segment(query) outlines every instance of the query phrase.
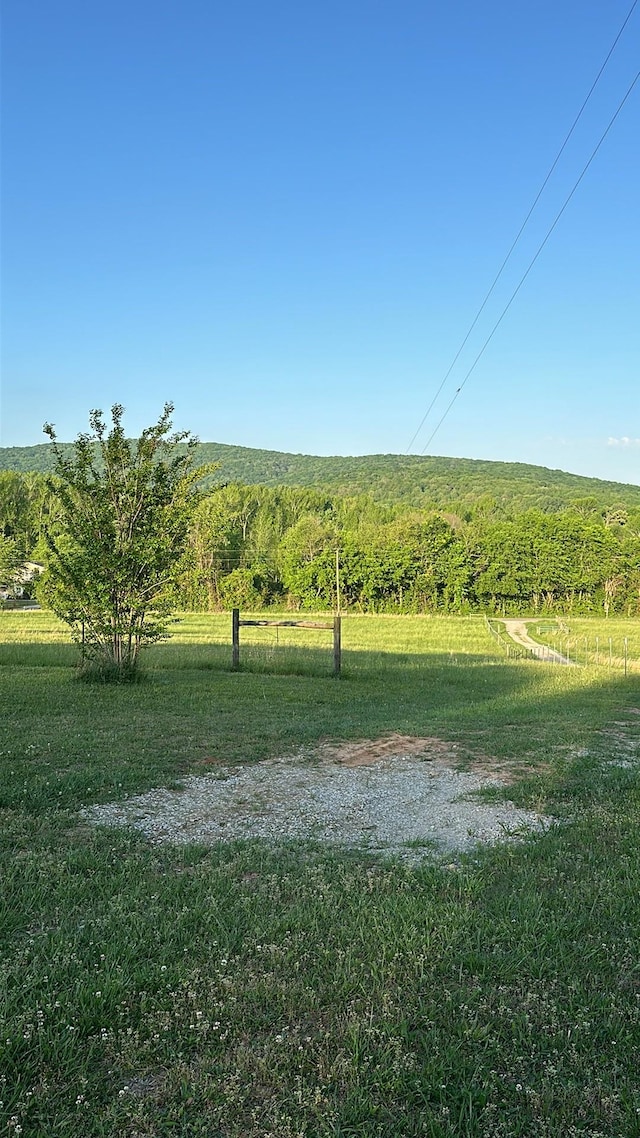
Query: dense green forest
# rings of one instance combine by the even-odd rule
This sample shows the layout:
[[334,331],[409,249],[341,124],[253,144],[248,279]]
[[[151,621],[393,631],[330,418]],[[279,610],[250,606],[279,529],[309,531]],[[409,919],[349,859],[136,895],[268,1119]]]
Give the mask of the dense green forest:
[[[530,506],[530,499],[544,500],[555,473],[546,471],[542,490],[531,474],[536,468],[432,459],[452,464],[450,498],[421,509],[391,496],[384,502],[370,493],[349,493],[331,486],[269,486],[229,481],[202,490],[185,550],[176,607],[199,609],[242,607],[333,608],[336,602],[336,549],[338,554],[342,606],[356,611],[401,612],[599,612],[640,614],[640,489],[596,482],[601,493],[562,498],[557,509]],[[47,563],[46,531],[59,532],[58,504],[52,482],[42,474],[2,471],[0,479],[0,584],[6,584],[18,564],[26,559]],[[558,473],[558,485],[591,489],[594,482]],[[466,467],[488,467],[488,473],[472,497],[472,479]],[[517,475],[524,472],[522,496],[516,497]],[[376,465],[376,458],[355,461]],[[467,485],[468,502],[460,491]],[[505,471],[515,471],[509,483]]]
[[[483,501],[513,514],[536,508],[547,513],[563,510],[577,500],[592,497],[603,509],[615,503],[631,507],[640,507],[640,487],[592,479],[532,465],[429,456],[379,455],[348,457],[323,457],[284,453],[213,443],[201,443],[195,455],[199,463],[219,463],[219,471],[210,482],[237,482],[250,485],[323,487],[343,496],[367,494],[382,503],[401,503],[422,510],[443,510],[461,512]],[[51,443],[21,448],[0,448],[0,469],[31,473],[49,473],[54,469]],[[71,452],[74,444],[61,444],[61,450]]]

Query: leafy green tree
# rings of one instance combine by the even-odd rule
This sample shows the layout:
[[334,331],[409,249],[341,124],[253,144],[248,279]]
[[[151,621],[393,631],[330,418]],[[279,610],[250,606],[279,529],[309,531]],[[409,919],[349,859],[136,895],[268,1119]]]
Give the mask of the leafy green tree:
[[220,585],[223,577],[240,565],[242,541],[235,511],[229,503],[229,487],[222,487],[214,490],[201,499],[195,508],[189,532],[189,555],[186,563],[181,585],[187,603],[194,608],[215,609],[222,604]]
[[550,516],[534,509],[510,520],[493,524],[480,533],[474,555],[476,567],[475,589],[480,602],[495,608],[516,607],[572,610],[574,606],[582,610],[593,608],[598,590],[603,588],[606,581],[616,582],[614,591],[609,590],[609,603],[620,587],[619,581],[621,553],[619,541],[599,518],[573,510]]
[[286,588],[294,602],[308,608],[321,604],[331,604],[331,588],[335,592],[335,557],[336,539],[334,526],[316,515],[310,513],[302,515],[288,531],[280,544],[280,564],[282,579]]
[[20,549],[15,539],[0,535],[0,586],[9,593],[13,591],[19,579],[19,574],[23,560]]
[[464,568],[464,550],[449,524],[440,517],[413,512],[386,524],[344,536],[341,559],[344,600],[365,610],[386,611],[397,609],[404,611],[422,611],[434,609],[456,599],[456,603],[462,603],[470,570]]
[[242,609],[260,609],[264,603],[264,588],[259,572],[248,568],[236,568],[222,579],[220,586],[221,601],[225,607],[231,609],[235,607]]
[[186,432],[171,434],[172,404],[167,403],[156,424],[144,430],[137,442],[126,439],[122,425],[123,407],[117,403],[111,410],[112,425],[108,431],[101,411],[90,412],[91,434],[79,434],[72,451],[59,447],[53,427],[46,423],[44,430],[54,445],[56,479],[49,484],[61,503],[56,531],[46,533],[50,561],[39,593],[63,621],[70,625],[75,642],[82,643],[85,671],[105,679],[127,679],[135,676],[141,648],[165,637],[176,596],[174,588],[185,552],[188,527],[198,499],[194,485],[209,470],[193,466],[193,449],[197,441]]
[[50,513],[53,502],[47,486],[47,480],[42,474],[20,473],[8,471],[0,471],[0,534],[14,539],[20,550],[24,559],[29,559],[43,531],[44,520]]
[[11,471],[0,471],[0,532],[7,538],[11,538],[19,544],[25,557],[29,551],[30,542],[28,533],[30,517],[30,498],[27,481],[27,476]]

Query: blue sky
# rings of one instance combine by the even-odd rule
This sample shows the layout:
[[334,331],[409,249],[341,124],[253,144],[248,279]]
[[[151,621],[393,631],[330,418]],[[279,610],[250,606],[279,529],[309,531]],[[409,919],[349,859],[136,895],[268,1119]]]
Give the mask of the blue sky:
[[[329,0],[323,4],[148,0],[87,4],[85,0],[5,0],[3,20],[3,314],[1,446],[42,443],[41,423],[53,420],[63,441],[86,429],[88,409],[123,402],[131,435],[155,419],[166,399],[176,403],[175,422],[206,440],[315,454],[405,453],[633,1],[559,0],[436,3]],[[640,484],[640,146],[640,88],[638,83],[500,328],[429,446],[428,453],[535,463]],[[639,3],[500,282],[412,450],[420,454],[638,70]]]

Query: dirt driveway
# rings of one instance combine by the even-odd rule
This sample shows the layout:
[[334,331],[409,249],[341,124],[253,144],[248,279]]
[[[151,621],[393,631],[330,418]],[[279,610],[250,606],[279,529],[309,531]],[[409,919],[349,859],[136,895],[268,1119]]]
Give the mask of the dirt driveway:
[[574,662],[567,657],[546,645],[539,644],[528,635],[527,627],[528,623],[538,623],[538,618],[526,619],[520,618],[516,619],[502,619],[508,635],[515,643],[528,649],[535,658],[557,664],[574,666]]

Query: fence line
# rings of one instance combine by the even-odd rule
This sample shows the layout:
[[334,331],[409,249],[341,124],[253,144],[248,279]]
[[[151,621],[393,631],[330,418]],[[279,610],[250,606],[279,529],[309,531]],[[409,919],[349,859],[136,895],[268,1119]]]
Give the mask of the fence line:
[[[611,670],[619,670],[626,676],[630,673],[640,672],[640,654],[634,654],[634,645],[629,643],[629,637],[597,636],[577,633],[571,634],[569,627],[559,619],[557,630],[544,634],[536,630],[535,624],[531,621],[530,632],[536,632],[542,649],[558,653],[571,661],[574,665],[602,667]],[[490,618],[485,615],[485,625],[490,634],[503,650],[508,659],[534,659],[545,661],[544,655],[537,656],[532,650],[515,643],[507,634],[500,618]],[[558,662],[549,657],[548,662]]]
[[240,619],[240,610],[235,607],[232,611],[232,669],[238,669],[240,660],[240,627],[252,626],[257,627],[276,627],[318,629],[333,630],[333,670],[335,675],[339,676],[341,672],[341,616],[336,614],[331,622],[303,620],[294,620]]
[[504,651],[508,659],[536,659],[534,652],[525,646],[516,644],[506,633],[500,619],[487,618],[486,613],[484,617],[486,627],[492,636]]
[[629,637],[606,637],[559,633],[552,636],[553,646],[558,642],[557,650],[570,655],[575,663],[584,666],[604,667],[613,670],[621,670],[625,676],[632,672],[640,672],[640,658],[634,654],[633,645],[629,645]]

